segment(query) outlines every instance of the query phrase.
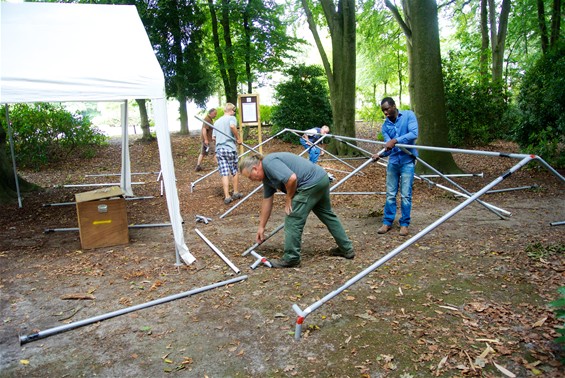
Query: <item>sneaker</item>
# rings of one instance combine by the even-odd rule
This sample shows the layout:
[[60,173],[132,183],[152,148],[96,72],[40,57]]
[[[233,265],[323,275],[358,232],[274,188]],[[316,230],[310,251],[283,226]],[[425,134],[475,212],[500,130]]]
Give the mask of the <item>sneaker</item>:
[[300,260],[294,262],[290,262],[283,259],[269,259],[270,264],[271,262],[272,268],[287,268],[296,267],[300,265]]
[[228,205],[229,204],[234,201],[233,200],[231,197],[226,198],[224,200],[224,204]]
[[383,224],[378,230],[377,233],[380,234],[384,234],[391,230],[392,227],[388,225]]
[[330,250],[330,255],[333,256],[343,257],[347,259],[352,259],[355,257],[355,253],[353,249],[349,250],[351,251],[343,252],[339,247],[335,247]]
[[238,192],[234,192],[232,196],[230,197],[234,200],[237,200],[242,198],[243,196],[243,194]]
[[409,234],[408,227],[406,226],[401,226],[400,229],[399,235],[402,236],[407,236]]
[[328,172],[328,177],[330,182],[333,182],[335,180],[335,176],[333,174],[329,173]]
[[201,166],[199,165],[197,165],[195,169],[196,172],[202,171],[203,170]]

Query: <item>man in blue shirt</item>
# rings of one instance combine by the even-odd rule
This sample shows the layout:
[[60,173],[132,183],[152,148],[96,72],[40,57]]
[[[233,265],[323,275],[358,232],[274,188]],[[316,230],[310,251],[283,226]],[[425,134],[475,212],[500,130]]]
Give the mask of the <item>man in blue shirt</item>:
[[352,259],[355,255],[352,243],[348,237],[339,219],[332,209],[330,201],[329,182],[328,176],[324,169],[294,154],[286,152],[270,153],[264,157],[257,155],[246,156],[241,159],[239,167],[241,174],[253,181],[263,181],[263,198],[256,237],[256,243],[261,244],[265,239],[265,228],[271,214],[273,204],[274,194],[279,190],[286,194],[285,199],[285,229],[284,254],[281,259],[270,259],[273,268],[285,268],[299,266],[301,258],[301,242],[304,227],[309,214],[312,211],[328,229],[338,245],[329,251],[331,255]]
[[384,208],[383,225],[378,229],[378,234],[384,234],[391,230],[396,215],[397,205],[396,197],[400,188],[401,204],[401,216],[399,220],[401,236],[407,236],[411,218],[410,216],[412,203],[412,188],[414,177],[415,157],[417,153],[417,149],[407,149],[413,156],[394,146],[398,143],[406,145],[414,145],[418,135],[418,123],[414,112],[407,110],[398,111],[394,101],[391,97],[385,97],[381,102],[381,109],[386,117],[381,130],[384,139],[386,151],[380,155],[374,154],[372,159],[376,160],[380,157],[388,157],[386,184],[386,199]]

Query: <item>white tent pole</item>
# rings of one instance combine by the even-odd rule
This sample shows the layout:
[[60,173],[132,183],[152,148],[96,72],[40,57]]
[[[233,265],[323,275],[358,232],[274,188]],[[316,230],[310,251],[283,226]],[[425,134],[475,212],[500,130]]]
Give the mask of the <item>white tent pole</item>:
[[175,174],[171,148],[170,136],[168,128],[166,101],[165,97],[152,99],[156,129],[161,165],[162,178],[165,190],[165,195],[173,229],[176,251],[186,264],[192,264],[196,259],[190,252],[185,242],[182,217],[181,217],[179,200],[177,191]]
[[131,177],[131,169],[129,149],[129,141],[128,118],[128,103],[125,99],[121,107],[121,114],[122,136],[122,152],[121,181],[121,187],[124,192],[125,196],[131,197],[134,196],[132,188]]
[[5,104],[6,121],[7,125],[10,147],[12,161],[16,190],[18,198],[18,202],[19,208],[22,208],[22,202],[17,171],[16,164],[14,148],[13,136],[13,132],[10,121],[9,114],[9,109],[8,104]]

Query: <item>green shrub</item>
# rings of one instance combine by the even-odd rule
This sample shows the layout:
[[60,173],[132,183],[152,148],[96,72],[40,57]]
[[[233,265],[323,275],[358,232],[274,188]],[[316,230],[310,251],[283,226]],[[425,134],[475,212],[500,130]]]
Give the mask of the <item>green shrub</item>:
[[67,157],[72,153],[86,158],[94,155],[97,147],[105,143],[106,137],[97,128],[93,127],[89,118],[78,113],[71,113],[63,108],[61,104],[41,103],[33,104],[16,104],[10,107],[10,118],[14,135],[14,145],[19,165],[37,168],[51,162],[57,162]]
[[[550,305],[555,308],[556,318],[564,323],[560,328],[557,328],[557,332],[561,335],[555,339],[555,342],[562,345],[565,349],[565,286],[558,288],[558,292],[561,297],[554,301],[550,302]],[[565,353],[562,352],[561,363],[565,364]]]
[[449,132],[448,140],[452,146],[465,147],[484,145],[496,139],[502,139],[506,138],[510,129],[510,125],[504,123],[502,115],[506,113],[507,105],[503,96],[503,88],[499,85],[491,83],[483,84],[477,81],[470,75],[466,75],[457,56],[452,53],[449,59],[443,61],[445,95]]
[[[329,91],[323,69],[318,66],[307,66],[302,64],[290,68],[285,72],[289,77],[288,81],[278,84],[275,89],[275,98],[279,103],[272,108],[272,115],[271,119],[273,124],[271,131],[273,135],[284,129],[306,130],[313,127],[320,127],[324,125],[332,126],[332,112],[329,97]],[[280,137],[287,142],[299,143],[298,138],[291,133],[284,133]]]
[[565,44],[561,44],[550,52],[541,57],[531,69],[525,74],[518,97],[518,107],[520,111],[521,121],[515,125],[513,130],[515,139],[524,153],[540,155],[547,162],[557,167],[565,167],[565,74]]
[[260,105],[260,115],[261,123],[265,125],[271,125],[272,123],[272,106],[268,105]]

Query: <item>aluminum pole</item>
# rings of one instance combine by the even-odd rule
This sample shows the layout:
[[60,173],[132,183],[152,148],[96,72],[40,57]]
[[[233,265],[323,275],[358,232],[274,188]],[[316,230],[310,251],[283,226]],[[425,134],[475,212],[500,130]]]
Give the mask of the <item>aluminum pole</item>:
[[19,185],[19,180],[17,172],[14,145],[13,136],[13,132],[9,116],[9,109],[7,103],[5,106],[6,119],[9,138],[10,145],[10,149],[12,160],[12,166],[14,174],[14,178],[16,189],[18,200],[18,204],[19,208],[23,208],[22,202],[21,193]]
[[[159,227],[169,227],[172,225],[169,223],[159,223],[157,224],[146,224],[130,225],[129,224],[128,229],[146,228]],[[75,227],[71,228],[55,228],[49,229],[49,228],[44,230],[44,233],[58,232],[75,231],[79,231],[79,228],[73,228]]]
[[212,243],[197,229],[194,230],[210,248],[228,265],[236,274],[240,274],[241,271]]
[[318,308],[360,280],[380,266],[414,243],[446,221],[478,198],[493,187],[505,179],[531,161],[534,158],[528,155],[509,170],[484,187],[479,191],[418,233],[398,247],[349,280],[343,285],[325,296],[302,311],[296,303],[292,307],[298,316],[296,321],[295,336],[295,340],[300,340],[302,325],[306,317]]
[[219,287],[227,285],[247,279],[247,276],[240,276],[231,279],[181,293],[169,296],[142,304],[137,305],[94,317],[79,321],[41,331],[27,335],[19,336],[20,345],[21,345],[57,334],[61,333],[87,325],[142,309],[183,298]]

